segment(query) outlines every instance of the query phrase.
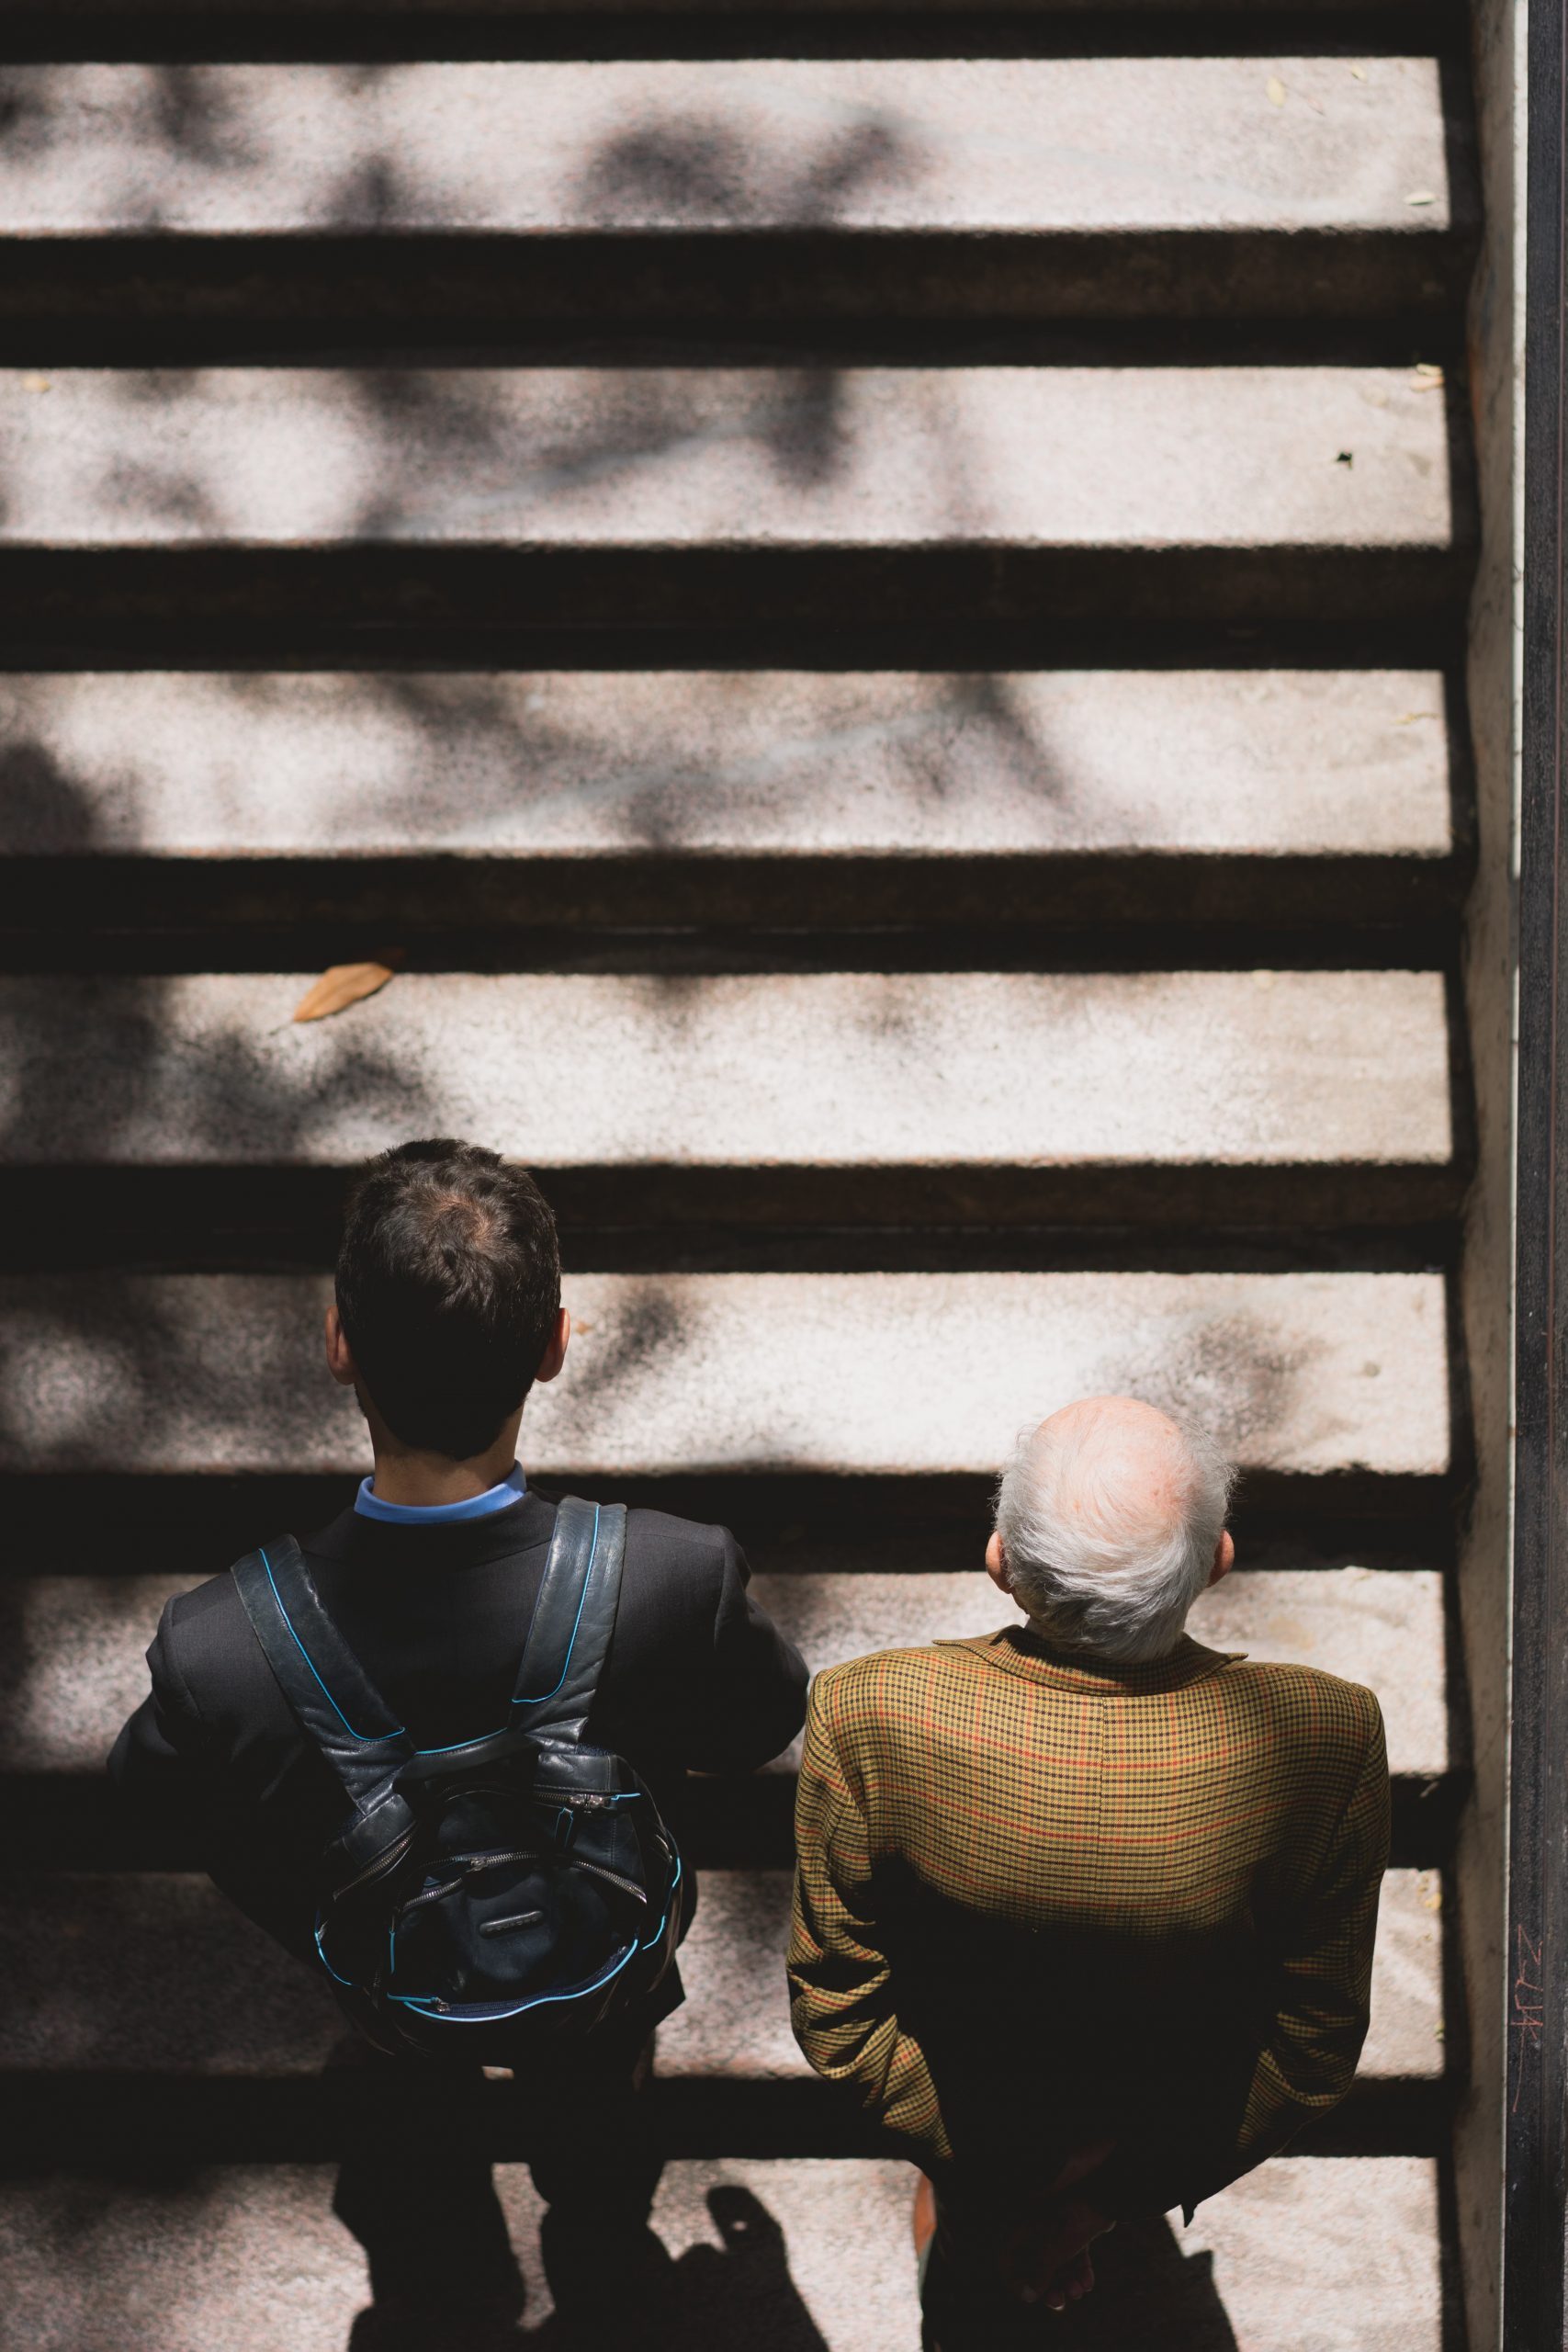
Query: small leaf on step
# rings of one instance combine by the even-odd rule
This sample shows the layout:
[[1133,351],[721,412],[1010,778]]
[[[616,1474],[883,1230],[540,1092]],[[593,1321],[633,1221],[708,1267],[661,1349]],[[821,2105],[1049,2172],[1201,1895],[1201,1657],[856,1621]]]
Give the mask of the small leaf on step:
[[1415,208],[1423,208],[1434,205],[1438,199],[1435,192],[1423,189],[1408,193],[1405,198],[1406,205]]
[[1270,76],[1266,85],[1266,94],[1270,103],[1277,107],[1284,107],[1287,94],[1284,83],[1277,76]]
[[335,1014],[379,991],[394,976],[393,967],[381,962],[362,962],[332,967],[323,972],[297,1006],[291,1017],[294,1023],[312,1022]]

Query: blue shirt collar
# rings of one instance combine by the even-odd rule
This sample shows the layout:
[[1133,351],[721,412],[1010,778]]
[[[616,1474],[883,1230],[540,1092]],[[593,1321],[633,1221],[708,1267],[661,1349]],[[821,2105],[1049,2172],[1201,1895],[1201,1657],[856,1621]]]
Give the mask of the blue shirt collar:
[[372,1476],[362,1479],[354,1506],[355,1513],[375,1521],[398,1524],[426,1526],[479,1520],[513,1506],[525,1492],[525,1476],[515,1462],[506,1479],[480,1494],[448,1504],[427,1506],[410,1506],[385,1501],[374,1493]]

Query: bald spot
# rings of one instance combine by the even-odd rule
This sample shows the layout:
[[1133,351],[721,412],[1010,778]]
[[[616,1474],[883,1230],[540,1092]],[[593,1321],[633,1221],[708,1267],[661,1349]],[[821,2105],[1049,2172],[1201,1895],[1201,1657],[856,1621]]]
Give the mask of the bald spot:
[[1078,1400],[1047,1418],[1036,1430],[1030,1445],[1036,1467],[1049,1477],[1057,1510],[1077,1519],[1090,1531],[1116,1531],[1122,1537],[1135,1534],[1156,1546],[1178,1530],[1191,1504],[1195,1485],[1195,1466],[1184,1433],[1170,1418],[1151,1406],[1126,1396],[1104,1396]]

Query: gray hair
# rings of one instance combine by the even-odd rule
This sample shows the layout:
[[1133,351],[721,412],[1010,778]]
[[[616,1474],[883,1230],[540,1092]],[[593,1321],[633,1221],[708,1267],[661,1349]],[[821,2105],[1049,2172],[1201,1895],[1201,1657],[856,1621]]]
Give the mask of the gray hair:
[[1228,1510],[1235,1472],[1207,1431],[1188,1422],[1168,1421],[1168,1441],[1155,1436],[1155,1470],[1179,1499],[1176,1515],[1152,1505],[1146,1482],[1127,1477],[1125,1458],[1107,1448],[1105,1432],[1090,1416],[1074,1416],[1023,1433],[999,1479],[994,1519],[1011,1589],[1040,1634],[1053,1645],[1120,1664],[1148,1663],[1168,1655],[1181,1635],[1188,1611],[1209,1582]]

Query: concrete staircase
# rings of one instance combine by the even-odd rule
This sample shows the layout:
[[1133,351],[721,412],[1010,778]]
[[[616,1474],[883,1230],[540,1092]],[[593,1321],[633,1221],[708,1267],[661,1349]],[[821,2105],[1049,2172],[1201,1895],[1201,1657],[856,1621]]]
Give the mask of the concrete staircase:
[[[1447,2120],[1466,2061],[1452,1983],[1450,1856],[1466,1746],[1445,1635],[1467,1425],[1448,1300],[1471,1137],[1456,949],[1471,837],[1460,656],[1474,532],[1459,321],[1476,225],[1461,23],[1435,6],[751,9],[231,6],[18,0],[0,38],[0,1487],[6,1518],[3,2077],[17,2149],[0,2202],[10,2325],[30,2352],[310,2352],[344,2343],[365,2282],[326,2206],[343,2106],[320,2077],[334,2016],[173,1853],[139,1847],[111,1823],[99,1770],[162,1600],[277,1524],[319,1522],[363,1464],[361,1428],[317,1368],[317,1327],[344,1165],[404,1133],[471,1132],[538,1167],[562,1216],[578,1331],[568,1378],[528,1408],[525,1459],[540,1480],[728,1518],[814,1664],[996,1622],[978,1568],[987,1482],[1018,1425],[1077,1392],[1122,1386],[1203,1413],[1244,1464],[1239,1574],[1201,1609],[1201,1636],[1366,1679],[1387,1711],[1397,1826],[1363,2077],[1326,2130],[1198,2214],[1118,2234],[1074,2342],[1127,2352],[1456,2352]],[[706,1889],[658,2087],[674,2157],[659,2206],[692,2352],[893,2352],[916,2341],[903,2168],[878,2159],[794,2052],[781,1980],[792,1760],[699,1792],[694,1838]],[[321,965],[396,953],[385,992],[316,1027],[288,1017]],[[527,2175],[505,2171],[520,2249],[532,2261]],[[520,2154],[492,2098],[472,2120],[502,2159]]]

